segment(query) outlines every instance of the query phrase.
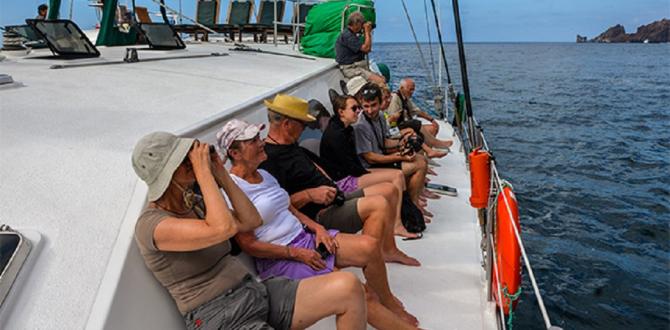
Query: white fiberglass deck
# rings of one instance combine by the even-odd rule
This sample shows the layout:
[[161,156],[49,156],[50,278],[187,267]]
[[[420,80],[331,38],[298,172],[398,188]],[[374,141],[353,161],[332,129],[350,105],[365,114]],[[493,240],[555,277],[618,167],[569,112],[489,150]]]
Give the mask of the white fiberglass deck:
[[[42,329],[119,328],[112,325],[130,322],[125,328],[165,328],[158,322],[134,323],[130,315],[151,319],[156,297],[166,298],[165,292],[135,293],[145,300],[127,294],[145,287],[133,287],[133,275],[150,279],[132,244],[132,229],[147,189],[137,179],[130,165],[130,155],[135,142],[146,133],[158,130],[182,133],[208,140],[227,115],[254,121],[265,121],[261,100],[278,92],[292,93],[302,97],[327,100],[327,88],[335,86],[340,77],[331,59],[310,60],[264,54],[230,52],[226,43],[201,44],[191,44],[183,51],[140,51],[140,58],[229,52],[230,56],[174,60],[53,70],[50,65],[121,60],[126,48],[100,48],[103,58],[88,60],[51,60],[34,58],[49,53],[40,50],[27,58],[18,58],[11,54],[0,65],[0,73],[10,74],[22,87],[0,88],[0,180],[0,221],[19,229],[33,229],[44,235],[43,247],[9,319],[1,320],[0,327],[10,329]],[[492,327],[491,308],[484,303],[479,252],[479,233],[474,212],[467,204],[469,185],[462,154],[454,152],[439,162],[444,166],[435,169],[441,174],[433,182],[451,184],[459,189],[459,198],[447,197],[431,202],[429,209],[436,215],[423,240],[398,243],[405,251],[421,260],[425,266],[418,268],[390,265],[389,271],[392,288],[427,329],[478,329]],[[296,54],[287,46],[253,45],[260,48]],[[333,320],[324,320],[318,327],[334,328]],[[170,318],[169,328],[181,328]],[[443,135],[451,128],[443,125]]]

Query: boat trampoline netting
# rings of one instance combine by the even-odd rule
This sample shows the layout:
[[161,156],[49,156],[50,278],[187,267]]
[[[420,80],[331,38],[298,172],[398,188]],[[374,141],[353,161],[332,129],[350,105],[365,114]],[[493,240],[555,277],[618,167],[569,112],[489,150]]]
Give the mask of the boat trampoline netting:
[[310,10],[305,23],[305,31],[304,35],[301,39],[301,52],[318,57],[335,58],[335,54],[334,45],[337,38],[346,24],[346,19],[352,12],[361,11],[366,20],[374,23],[376,18],[374,7],[374,2],[370,0],[348,0],[344,1],[331,1],[319,4]]

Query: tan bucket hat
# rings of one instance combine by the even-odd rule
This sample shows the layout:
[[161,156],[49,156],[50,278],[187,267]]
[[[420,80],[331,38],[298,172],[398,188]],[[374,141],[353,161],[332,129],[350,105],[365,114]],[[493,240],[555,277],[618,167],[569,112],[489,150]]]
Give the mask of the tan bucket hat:
[[316,120],[316,118],[309,114],[309,105],[307,101],[301,98],[284,94],[277,94],[272,101],[268,100],[264,100],[264,103],[267,108],[273,111],[291,118],[304,122],[311,122]]
[[161,197],[171,182],[173,174],[187,156],[194,141],[192,138],[182,138],[166,132],[155,132],[145,136],[138,141],[133,151],[132,158],[132,162],[133,168],[138,176],[148,185],[148,201],[155,201]]

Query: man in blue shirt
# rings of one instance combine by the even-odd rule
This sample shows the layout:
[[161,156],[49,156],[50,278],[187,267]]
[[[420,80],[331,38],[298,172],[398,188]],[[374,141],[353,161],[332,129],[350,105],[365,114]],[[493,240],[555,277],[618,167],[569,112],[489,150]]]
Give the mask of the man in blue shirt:
[[[348,17],[347,24],[347,28],[342,31],[335,44],[336,60],[345,78],[350,79],[356,76],[363,76],[366,80],[383,84],[385,83],[385,79],[379,75],[370,71],[365,55],[371,51],[372,37],[371,33],[372,29],[372,23],[364,21],[363,15],[359,12],[354,12]],[[364,40],[363,42],[358,35],[363,30]]]

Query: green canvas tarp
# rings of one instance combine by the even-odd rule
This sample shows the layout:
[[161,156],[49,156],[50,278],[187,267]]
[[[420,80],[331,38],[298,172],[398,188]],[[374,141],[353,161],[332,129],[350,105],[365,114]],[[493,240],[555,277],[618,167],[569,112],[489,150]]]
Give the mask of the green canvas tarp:
[[115,26],[116,16],[117,0],[108,0],[104,2],[103,11],[100,28],[96,42],[96,46],[109,46],[132,45],[136,43],[137,35],[135,28],[131,27],[130,31],[127,33],[122,32]]
[[[350,13],[360,10],[367,21],[375,22],[374,2],[370,0],[345,0],[343,1],[331,1],[319,4],[310,10],[305,23],[305,31],[304,35],[301,39],[301,48],[303,53],[319,57],[331,58],[335,58],[334,45],[343,28],[346,23],[346,19]],[[346,8],[346,13],[343,21],[343,13]]]

